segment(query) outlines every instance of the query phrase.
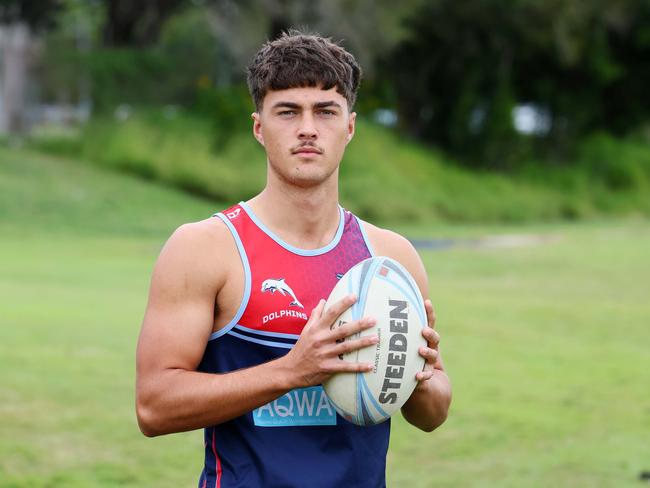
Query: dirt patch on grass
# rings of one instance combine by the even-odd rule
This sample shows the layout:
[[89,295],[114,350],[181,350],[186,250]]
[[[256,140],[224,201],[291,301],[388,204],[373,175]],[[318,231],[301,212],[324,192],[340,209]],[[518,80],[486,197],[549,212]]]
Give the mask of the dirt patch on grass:
[[557,235],[517,234],[506,234],[504,235],[486,236],[481,238],[463,239],[409,239],[414,246],[419,249],[440,250],[462,247],[466,248],[499,249],[515,248],[548,244],[561,240],[561,236]]

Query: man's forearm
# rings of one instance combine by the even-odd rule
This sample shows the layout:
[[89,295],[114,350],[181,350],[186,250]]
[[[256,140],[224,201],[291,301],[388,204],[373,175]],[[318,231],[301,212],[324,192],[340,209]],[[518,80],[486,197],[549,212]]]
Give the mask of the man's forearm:
[[293,388],[293,380],[294,374],[283,359],[279,359],[253,367],[224,374],[214,374],[178,369],[168,369],[155,375],[150,375],[151,379],[139,379],[136,387],[137,393],[137,415],[140,428],[145,435],[152,436],[192,430],[221,423],[237,417],[277,398]]
[[451,400],[451,387],[449,379],[445,372],[441,370],[435,370],[434,374],[430,379],[423,382],[418,385],[409,399],[402,408],[402,413],[404,417],[408,422],[426,432],[430,432],[439,426],[446,420]]

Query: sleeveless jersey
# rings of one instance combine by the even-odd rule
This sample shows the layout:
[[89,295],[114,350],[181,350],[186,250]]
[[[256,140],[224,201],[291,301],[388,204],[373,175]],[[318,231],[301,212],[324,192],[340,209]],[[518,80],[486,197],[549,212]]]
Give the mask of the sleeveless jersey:
[[[338,416],[320,385],[293,390],[273,401],[237,418],[205,429],[205,463],[198,487],[385,487],[385,464],[390,432],[390,420],[375,426],[359,427]],[[340,225],[332,242],[321,249],[304,250],[293,247],[279,238],[258,219],[244,202],[214,216],[222,219],[234,237],[245,271],[245,288],[242,302],[231,322],[211,335],[198,370],[211,373],[224,373],[264,363],[286,354],[295,344],[312,310],[322,298],[327,299],[338,279],[354,265],[372,254],[359,220],[352,214],[339,207]]]

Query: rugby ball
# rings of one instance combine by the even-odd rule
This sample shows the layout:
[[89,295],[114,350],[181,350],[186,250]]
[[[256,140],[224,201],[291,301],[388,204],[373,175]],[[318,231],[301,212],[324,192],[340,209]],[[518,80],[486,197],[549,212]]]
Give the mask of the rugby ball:
[[367,335],[378,335],[380,341],[375,345],[340,356],[344,361],[370,363],[375,366],[372,371],[361,373],[341,373],[332,375],[323,385],[325,392],[338,413],[347,420],[358,425],[371,425],[381,423],[397,412],[410,396],[417,384],[415,374],[424,368],[424,359],[417,350],[427,344],[420,331],[428,325],[423,299],[415,281],[405,268],[396,261],[387,257],[373,257],[360,262],[343,275],[332,291],[325,305],[325,309],[352,292],[358,297],[356,303],[337,318],[332,328],[370,315],[377,320],[376,326],[344,339],[351,340]]

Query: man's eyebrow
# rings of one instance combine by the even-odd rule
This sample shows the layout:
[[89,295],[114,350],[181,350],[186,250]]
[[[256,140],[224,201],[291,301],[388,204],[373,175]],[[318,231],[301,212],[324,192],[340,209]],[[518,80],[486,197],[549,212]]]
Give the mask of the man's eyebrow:
[[278,108],[280,107],[297,109],[300,108],[300,105],[296,103],[292,102],[284,101],[280,101],[275,103],[272,107],[273,108]]
[[313,107],[316,108],[322,108],[336,106],[334,107],[342,108],[340,104],[335,101],[331,100],[333,101],[325,101],[316,103]]
[[[297,103],[293,102],[285,101],[280,101],[275,103],[272,107],[273,109],[278,108],[283,108],[300,109],[301,105]],[[332,99],[328,101],[318,102],[313,105],[313,108],[337,107],[342,108],[340,104]]]

